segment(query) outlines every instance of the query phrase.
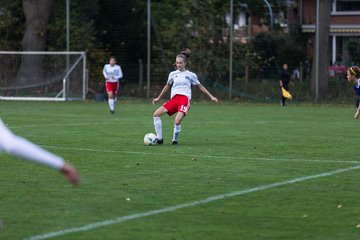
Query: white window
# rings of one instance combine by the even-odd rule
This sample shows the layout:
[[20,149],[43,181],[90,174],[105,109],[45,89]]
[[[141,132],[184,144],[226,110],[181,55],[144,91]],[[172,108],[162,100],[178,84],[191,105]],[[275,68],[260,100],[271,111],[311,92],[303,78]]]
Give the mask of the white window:
[[338,14],[345,15],[356,15],[360,14],[360,0],[333,0],[332,10],[332,14],[334,15]]

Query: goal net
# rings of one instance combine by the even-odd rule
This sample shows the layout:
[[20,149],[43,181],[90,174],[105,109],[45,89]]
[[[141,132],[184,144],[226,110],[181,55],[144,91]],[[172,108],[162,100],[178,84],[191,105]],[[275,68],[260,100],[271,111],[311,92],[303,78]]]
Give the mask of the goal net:
[[55,101],[78,100],[84,100],[87,91],[86,62],[86,56],[85,52],[8,52],[0,51],[0,100],[36,100]]

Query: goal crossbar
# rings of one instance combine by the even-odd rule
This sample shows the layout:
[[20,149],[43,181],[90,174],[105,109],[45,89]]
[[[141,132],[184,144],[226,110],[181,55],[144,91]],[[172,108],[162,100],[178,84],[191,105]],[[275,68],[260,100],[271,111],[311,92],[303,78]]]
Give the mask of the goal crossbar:
[[84,100],[86,95],[87,89],[86,52],[57,52],[53,51],[41,52],[7,51],[0,51],[0,100],[13,100],[36,101],[59,101]]

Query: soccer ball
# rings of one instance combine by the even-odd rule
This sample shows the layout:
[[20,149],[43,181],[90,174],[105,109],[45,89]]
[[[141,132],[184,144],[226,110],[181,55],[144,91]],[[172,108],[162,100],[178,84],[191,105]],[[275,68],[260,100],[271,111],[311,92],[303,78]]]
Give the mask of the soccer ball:
[[157,140],[158,140],[156,135],[153,133],[147,133],[144,137],[144,144],[149,146],[157,144]]

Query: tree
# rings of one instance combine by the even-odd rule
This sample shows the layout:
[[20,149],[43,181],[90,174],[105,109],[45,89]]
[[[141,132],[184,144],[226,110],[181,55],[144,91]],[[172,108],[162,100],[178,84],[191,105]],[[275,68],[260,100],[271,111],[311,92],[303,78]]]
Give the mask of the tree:
[[[23,8],[26,20],[24,36],[21,44],[23,51],[43,51],[45,48],[47,27],[52,8],[53,2],[52,0],[23,0]],[[31,83],[32,79],[35,79],[41,76],[43,72],[42,63],[42,56],[33,57],[28,55],[23,55],[21,61],[21,65],[19,71],[17,80],[17,84]]]
[[[314,54],[312,66],[311,86],[312,92],[316,94],[316,82],[318,81],[318,91],[319,97],[324,97],[327,92],[328,88],[328,80],[329,76],[328,74],[329,58],[328,53],[329,37],[329,33],[330,17],[332,0],[319,0],[319,15],[319,24],[318,22],[319,29],[315,29],[319,33],[316,35],[320,37],[317,41],[316,36],[314,40],[319,42],[319,55],[317,56],[316,51],[314,51]],[[319,71],[318,79],[316,79],[316,67]],[[318,61],[319,65],[317,67],[317,57],[320,57]]]
[[[198,0],[193,1],[179,1],[171,3],[163,4],[163,1],[157,1],[153,2],[153,12],[157,25],[158,37],[162,42],[162,46],[154,46],[154,53],[159,52],[163,49],[166,49],[165,54],[170,63],[173,63],[176,54],[188,47],[194,53],[191,58],[190,69],[196,69],[197,73],[204,83],[207,79],[215,81],[227,79],[228,69],[228,54],[229,50],[228,37],[228,27],[226,21],[226,14],[229,8],[229,3],[219,0],[204,1]],[[160,59],[153,59],[161,64]],[[172,70],[172,65],[168,67]],[[177,14],[172,13],[177,12]]]
[[23,0],[23,8],[25,16],[26,22],[26,26],[24,36],[22,42],[22,51],[42,51],[45,49],[46,35],[47,27],[52,8],[53,2],[52,0]]
[[23,24],[23,16],[22,5],[21,0],[3,0],[2,4],[0,7],[0,47],[3,51],[7,51],[18,50],[20,47],[20,43],[23,36],[24,29]]
[[[207,1],[197,0],[187,0],[168,3],[160,0],[152,0],[152,10],[158,27],[159,37],[162,42],[162,48],[172,50],[165,52],[168,59],[172,60],[177,52],[186,47],[190,48],[194,53],[191,59],[191,64],[189,67],[195,69],[203,81],[209,79],[226,85],[228,81],[229,65],[229,25],[228,18],[230,5],[230,1],[212,0]],[[245,47],[241,44],[234,44],[234,50],[233,57],[235,61],[245,63],[257,61],[260,56],[266,64],[274,65],[274,61],[279,54],[278,47],[284,45],[285,38],[281,36],[278,34],[263,34],[255,40],[253,46],[246,46],[246,50],[236,49]],[[268,22],[268,11],[263,0],[243,0],[241,1],[234,1],[234,16],[240,11],[245,9],[249,12],[261,16],[264,22]],[[274,14],[280,11],[284,6],[276,1],[270,1],[273,6]],[[248,56],[254,56],[254,59],[247,61],[241,61]],[[155,52],[160,50],[158,46],[153,46]],[[252,49],[257,52],[253,54],[249,53]],[[266,36],[272,35],[270,39]]]
[[[66,51],[66,4],[64,0],[14,0],[14,2],[22,2],[23,8],[23,13],[25,16],[25,30],[23,33],[23,39],[21,43],[21,50],[26,51]],[[82,1],[70,1],[70,51],[87,51],[87,67],[91,68],[90,74],[90,78],[97,81],[102,80],[101,69],[105,59],[107,60],[109,54],[103,46],[102,42],[97,39],[97,31],[95,27],[95,20],[99,11],[98,0],[86,0]],[[31,57],[25,55],[22,59],[20,69],[18,73],[17,84],[29,84],[33,79],[42,78],[44,70],[41,56]],[[13,42],[18,42],[14,38]],[[11,49],[15,51],[20,49]]]
[[[94,0],[86,0],[80,1],[70,0],[70,51],[86,51],[87,59],[87,68],[90,69],[89,74],[89,88],[97,91],[99,81],[103,82],[102,70],[104,63],[108,61],[110,54],[101,37],[98,37],[99,32],[105,31],[102,27],[107,27],[109,23],[102,20],[109,12],[101,8],[100,4],[106,1]],[[66,0],[54,0],[53,10],[54,10],[49,21],[46,46],[46,50],[53,51],[66,51]],[[117,6],[113,6],[117,14],[119,9]],[[114,41],[120,42],[120,40],[114,37]],[[113,19],[117,20],[116,15],[112,15]],[[99,24],[99,28],[96,28],[96,24]],[[108,5],[112,5],[107,1]]]

